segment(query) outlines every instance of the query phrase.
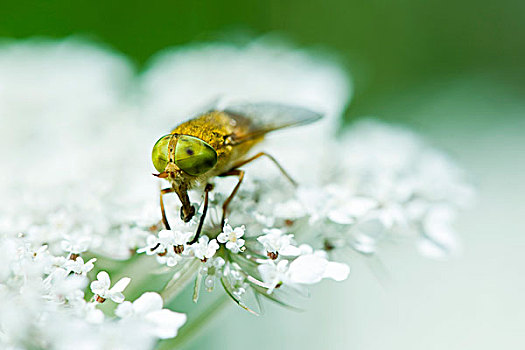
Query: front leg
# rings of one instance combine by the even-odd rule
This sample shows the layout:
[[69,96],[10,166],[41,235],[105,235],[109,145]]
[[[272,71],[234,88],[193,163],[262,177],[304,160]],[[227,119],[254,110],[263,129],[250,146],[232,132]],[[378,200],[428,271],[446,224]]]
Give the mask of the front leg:
[[223,228],[225,223],[225,217],[228,206],[233,198],[236,194],[243,180],[245,172],[243,170],[237,169],[233,169],[229,171],[219,175],[219,176],[223,177],[230,176],[238,176],[238,182],[230,195],[225,201],[222,206],[223,214],[222,212],[221,228]]
[[210,183],[205,186],[204,193],[204,201],[203,212],[199,221],[199,224],[195,235],[193,239],[189,243],[190,245],[197,242],[201,233],[204,221],[207,213],[209,192],[213,189],[213,187]]
[[163,199],[163,195],[166,194],[174,192],[173,188],[164,188],[166,189],[161,189],[160,194],[160,205],[162,217],[162,221],[164,225],[166,230],[170,230],[170,226],[167,219],[166,215],[165,210]]

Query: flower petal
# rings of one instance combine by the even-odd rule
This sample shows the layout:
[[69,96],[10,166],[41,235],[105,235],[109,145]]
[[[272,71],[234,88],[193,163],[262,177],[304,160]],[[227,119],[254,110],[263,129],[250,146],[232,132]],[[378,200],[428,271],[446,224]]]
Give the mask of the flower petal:
[[112,300],[116,303],[122,303],[125,299],[124,295],[120,292],[111,292],[109,296],[111,300]]
[[162,297],[158,293],[152,292],[146,292],[133,302],[133,308],[136,313],[144,314],[162,309],[163,303]]
[[289,269],[289,275],[292,282],[295,283],[311,284],[319,282],[323,278],[328,262],[327,260],[318,256],[312,254],[308,255],[299,256],[298,258],[291,262]]
[[115,284],[111,289],[110,288],[111,292],[122,292],[129,284],[131,280],[130,278],[126,277],[125,277],[116,282]]
[[227,237],[226,233],[223,232],[219,234],[217,238],[218,242],[223,243],[224,243],[228,241],[228,237]]
[[298,256],[300,253],[301,255],[301,250],[299,248],[292,245],[286,245],[285,247],[280,250],[279,249],[279,253],[285,256]]
[[133,313],[133,307],[132,303],[128,301],[124,301],[124,302],[118,305],[115,311],[115,315],[121,318],[123,318],[130,317]]
[[350,271],[350,269],[348,265],[341,263],[333,262],[329,262],[327,263],[325,271],[323,275],[323,278],[330,278],[335,280],[336,281],[341,281],[345,280],[348,276]]
[[167,309],[163,309],[148,313],[145,318],[155,326],[152,329],[153,334],[162,339],[171,338],[176,336],[179,328],[185,323],[187,318],[185,314],[176,312]]
[[102,286],[107,289],[110,287],[110,279],[109,275],[106,271],[102,271],[97,274],[97,280],[100,281],[101,285]]

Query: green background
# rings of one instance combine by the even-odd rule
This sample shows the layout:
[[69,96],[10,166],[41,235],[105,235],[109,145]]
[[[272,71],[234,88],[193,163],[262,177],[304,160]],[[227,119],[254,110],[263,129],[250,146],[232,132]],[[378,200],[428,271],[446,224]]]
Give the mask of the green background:
[[329,282],[314,288],[307,312],[298,314],[270,305],[265,316],[255,318],[232,306],[207,327],[201,337],[189,348],[228,349],[323,349],[470,349],[525,348],[524,266],[525,232],[524,206],[525,180],[525,1],[422,0],[228,1],[156,1],[144,2],[122,1],[0,1],[0,37],[10,38],[79,36],[108,45],[130,57],[140,71],[150,56],[169,46],[214,39],[243,40],[261,34],[277,32],[304,46],[316,46],[335,51],[352,74],[356,94],[345,118],[374,115],[388,121],[405,124],[425,135],[428,141],[445,150],[466,168],[479,193],[476,207],[460,216],[457,227],[464,244],[464,255],[448,262],[432,261],[418,256],[412,247],[395,246],[383,252],[381,258],[393,280],[387,287],[374,276],[363,262],[354,261],[349,281],[339,285]]
[[244,37],[278,31],[301,45],[318,45],[334,50],[351,69],[355,83],[355,99],[348,116],[378,114],[385,118],[401,117],[403,111],[394,111],[383,103],[385,97],[395,98],[401,92],[442,84],[444,78],[476,74],[513,88],[522,94],[525,83],[525,20],[525,2],[517,0],[492,1],[458,0],[409,0],[387,1],[383,0],[267,1],[97,1],[90,0],[64,1],[4,1],[0,2],[0,37],[21,38],[40,36],[61,38],[72,35],[81,36],[107,44],[133,59],[139,68],[151,55],[166,47],[197,41],[214,39],[243,40]]

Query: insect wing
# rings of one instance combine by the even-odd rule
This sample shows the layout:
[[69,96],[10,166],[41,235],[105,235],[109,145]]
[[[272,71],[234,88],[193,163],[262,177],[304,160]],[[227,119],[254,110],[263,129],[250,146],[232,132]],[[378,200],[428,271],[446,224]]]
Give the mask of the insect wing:
[[243,104],[231,106],[224,109],[224,112],[228,114],[236,121],[238,125],[245,125],[249,131],[245,134],[241,135],[234,135],[231,143],[237,144],[264,136],[266,133],[284,128],[308,124],[316,121],[322,118],[322,114],[313,111],[302,107],[273,103],[256,103],[254,104]]

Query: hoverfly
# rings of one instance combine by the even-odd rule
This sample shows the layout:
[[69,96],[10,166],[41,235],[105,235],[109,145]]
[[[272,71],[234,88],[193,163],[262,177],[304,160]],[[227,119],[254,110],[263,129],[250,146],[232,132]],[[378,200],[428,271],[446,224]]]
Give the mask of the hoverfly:
[[154,175],[170,182],[171,187],[162,189],[160,193],[160,201],[162,220],[166,229],[170,229],[164,209],[163,195],[174,192],[177,194],[182,204],[180,214],[182,220],[187,223],[195,214],[195,208],[190,202],[188,191],[199,186],[204,186],[204,201],[203,212],[195,235],[191,243],[197,242],[200,234],[208,206],[208,194],[214,187],[208,182],[215,177],[237,176],[239,180],[222,206],[222,227],[224,225],[227,208],[237,192],[244,178],[244,172],[241,167],[263,156],[271,160],[292,184],[296,184],[274,157],[262,151],[248,158],[247,154],[253,146],[262,141],[267,133],[284,128],[311,123],[320,119],[323,115],[301,107],[270,103],[233,105],[223,110],[212,110],[180,124],[168,134],[160,138],[153,147],[152,156],[153,165],[159,173]]

